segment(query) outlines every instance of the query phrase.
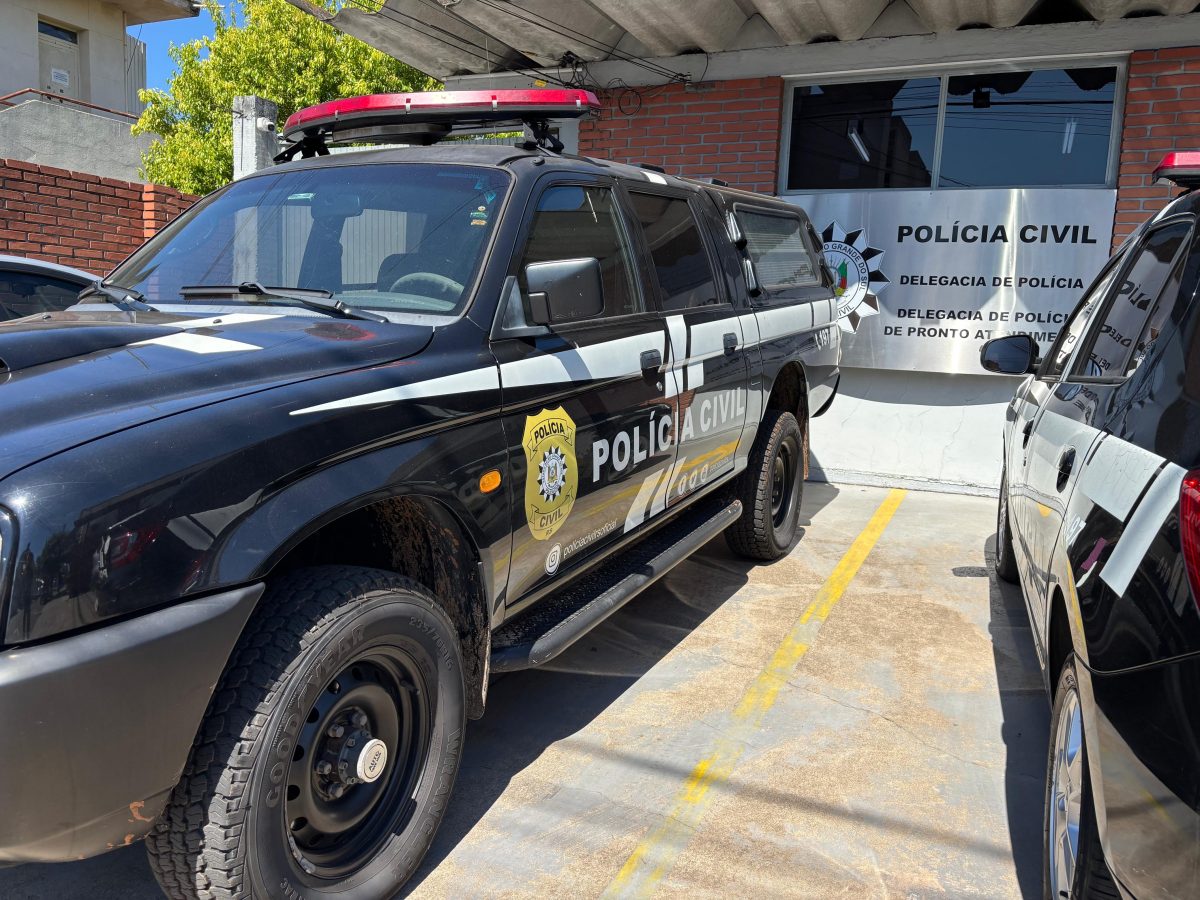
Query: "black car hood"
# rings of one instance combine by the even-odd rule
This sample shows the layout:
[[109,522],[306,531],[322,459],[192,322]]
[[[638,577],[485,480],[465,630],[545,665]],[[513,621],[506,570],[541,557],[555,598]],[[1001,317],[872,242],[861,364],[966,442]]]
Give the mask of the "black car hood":
[[403,358],[421,351],[433,334],[430,326],[295,315],[275,307],[258,311],[252,307],[243,312],[188,316],[163,313],[86,312],[75,309],[0,324],[0,478],[51,454],[134,425],[254,391]]

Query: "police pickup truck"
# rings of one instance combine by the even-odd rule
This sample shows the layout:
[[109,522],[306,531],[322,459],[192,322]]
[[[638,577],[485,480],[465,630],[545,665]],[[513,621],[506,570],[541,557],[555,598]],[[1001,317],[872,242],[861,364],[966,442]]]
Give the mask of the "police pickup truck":
[[[162,889],[174,898],[383,898],[396,893],[417,866],[442,818],[461,757],[465,720],[483,714],[490,674],[545,664],[691,552],[722,532],[734,552],[762,561],[784,555],[796,535],[811,418],[836,394],[840,345],[833,283],[805,213],[780,201],[639,167],[563,155],[547,122],[598,108],[586,91],[540,91],[366,96],[310,108],[289,119],[287,160],[205,197],[68,308],[0,325],[0,601],[0,862],[76,860],[144,837]],[[436,139],[507,119],[526,123],[537,139],[502,145]],[[413,144],[329,154],[328,143],[372,140]]]

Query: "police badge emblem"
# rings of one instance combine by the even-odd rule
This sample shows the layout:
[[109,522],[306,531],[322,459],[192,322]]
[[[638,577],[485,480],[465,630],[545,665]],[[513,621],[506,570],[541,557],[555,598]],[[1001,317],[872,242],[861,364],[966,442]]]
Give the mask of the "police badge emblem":
[[527,470],[525,490],[525,508],[530,531],[537,540],[547,540],[565,523],[576,498],[578,487],[578,474],[575,453],[576,424],[561,406],[527,418],[522,442],[527,460]]

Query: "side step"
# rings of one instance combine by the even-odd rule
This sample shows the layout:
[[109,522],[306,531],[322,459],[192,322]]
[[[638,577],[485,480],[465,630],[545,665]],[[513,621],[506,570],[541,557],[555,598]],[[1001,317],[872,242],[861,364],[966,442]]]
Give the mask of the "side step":
[[684,512],[676,519],[602,563],[595,571],[586,573],[560,591],[545,598],[526,613],[505,624],[493,634],[491,668],[492,672],[507,672],[539,666],[556,657],[693,552],[736,521],[742,513],[741,501],[729,503],[718,501],[701,502],[696,509]]

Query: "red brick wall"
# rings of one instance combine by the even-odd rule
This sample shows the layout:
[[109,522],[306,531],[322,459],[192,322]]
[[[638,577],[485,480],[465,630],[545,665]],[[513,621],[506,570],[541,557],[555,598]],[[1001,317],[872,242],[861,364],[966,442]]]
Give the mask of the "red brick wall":
[[1121,149],[1114,248],[1136,227],[1180,192],[1174,186],[1154,184],[1152,172],[1167,152],[1174,150],[1200,150],[1200,47],[1140,51],[1131,56]]
[[98,274],[106,273],[178,213],[188,208],[196,198],[164,186],[122,181],[9,159],[0,159],[0,253],[33,257],[72,266]]
[[648,163],[662,167],[671,174],[702,178],[717,177],[736,187],[768,193],[776,192],[783,84],[779,77],[696,83],[691,89],[683,85],[641,88],[635,90],[602,92],[602,116],[580,123],[579,153],[629,163]]

